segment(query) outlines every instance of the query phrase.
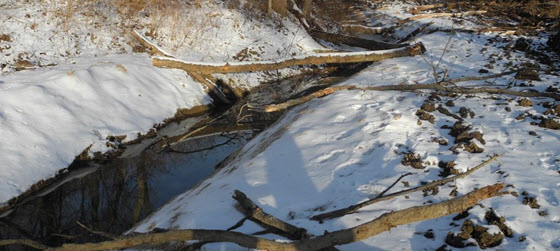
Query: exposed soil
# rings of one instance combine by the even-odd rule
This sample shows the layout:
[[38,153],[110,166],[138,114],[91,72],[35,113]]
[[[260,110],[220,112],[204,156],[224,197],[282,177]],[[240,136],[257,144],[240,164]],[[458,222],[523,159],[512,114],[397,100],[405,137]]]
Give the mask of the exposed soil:
[[505,217],[501,216],[500,218],[493,209],[491,209],[485,213],[485,218],[488,223],[489,224],[498,226],[499,228],[506,237],[513,237],[513,232],[505,223]]
[[[489,247],[494,247],[500,245],[504,236],[503,233],[492,234],[488,233],[488,228],[483,227],[479,225],[474,224],[471,220],[466,220],[461,227],[461,232],[457,234],[450,232],[448,234],[445,241],[448,245],[459,248],[463,248],[469,246],[474,246],[478,245],[482,250]],[[472,238],[476,240],[477,244],[470,242],[465,243],[465,241]]]
[[549,118],[547,119],[543,119],[539,124],[540,127],[548,128],[549,129],[560,130],[560,123],[553,119]]
[[411,152],[405,154],[402,161],[401,160],[401,164],[405,166],[409,166],[416,169],[424,169],[425,167],[423,164],[421,157],[418,153],[418,155],[413,152]]
[[459,173],[459,171],[453,168],[457,165],[456,164],[454,161],[446,162],[440,161],[438,164],[439,167],[443,169],[440,173],[439,176],[442,177],[447,177],[452,174],[455,175]]

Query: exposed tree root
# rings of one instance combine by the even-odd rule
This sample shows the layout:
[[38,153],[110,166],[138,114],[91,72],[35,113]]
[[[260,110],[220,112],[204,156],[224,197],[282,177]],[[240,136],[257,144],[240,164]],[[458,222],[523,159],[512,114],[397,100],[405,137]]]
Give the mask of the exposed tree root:
[[128,248],[143,245],[158,245],[170,242],[197,240],[204,242],[227,242],[234,243],[243,247],[264,250],[275,250],[294,251],[317,250],[360,241],[389,230],[397,226],[436,218],[455,213],[459,213],[477,204],[482,200],[502,195],[500,190],[504,188],[504,184],[495,184],[477,190],[460,197],[434,204],[429,205],[412,207],[407,209],[386,213],[373,220],[352,228],[329,233],[309,239],[288,243],[274,241],[241,233],[221,230],[172,230],[167,232],[140,234],[106,242],[78,244],[65,244],[60,247],[47,248],[31,241],[21,240],[6,240],[0,241],[0,245],[9,245],[26,243],[39,249],[52,251],[109,250]]
[[187,71],[199,72],[203,74],[220,73],[232,73],[276,70],[293,66],[310,65],[318,65],[338,63],[338,64],[368,62],[374,62],[397,57],[402,57],[419,55],[425,52],[425,47],[420,43],[395,49],[384,51],[356,52],[340,53],[334,53],[322,55],[317,55],[303,56],[275,61],[270,61],[246,63],[245,62],[237,63],[222,63],[186,62],[172,58],[166,57],[154,57],[152,61],[154,66],[161,67],[180,69]]
[[318,221],[340,217],[346,215],[355,213],[362,208],[373,204],[379,202],[391,199],[395,197],[419,191],[421,191],[435,187],[454,181],[458,179],[463,178],[471,174],[477,170],[491,163],[504,155],[505,154],[495,155],[490,159],[471,169],[466,172],[450,177],[434,181],[425,185],[420,186],[413,188],[408,189],[393,193],[379,197],[374,198],[348,207],[333,211],[313,216],[311,219]]

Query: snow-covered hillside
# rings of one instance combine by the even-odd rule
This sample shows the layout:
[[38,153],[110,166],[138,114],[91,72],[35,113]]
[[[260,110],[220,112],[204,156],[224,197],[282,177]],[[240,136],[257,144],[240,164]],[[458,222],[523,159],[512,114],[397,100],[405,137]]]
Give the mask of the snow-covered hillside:
[[[52,177],[71,163],[77,155],[93,144],[88,152],[111,150],[105,143],[108,135],[127,135],[126,141],[134,140],[138,133],[145,133],[166,118],[173,117],[177,109],[212,103],[201,84],[193,80],[183,71],[152,67],[148,54],[134,53],[137,42],[130,35],[133,26],[142,32],[150,31],[149,25],[155,17],[140,13],[133,25],[131,20],[123,21],[109,1],[75,3],[72,16],[67,18],[66,2],[57,0],[28,2],[10,0],[0,3],[0,62],[3,66],[0,81],[0,177],[0,204],[19,195],[41,180]],[[305,53],[321,47],[301,28],[290,20],[266,20],[247,13],[237,6],[233,8],[220,1],[204,1],[205,5],[181,4],[179,9],[162,13],[152,38],[164,48],[180,58],[211,62],[225,60],[238,61],[275,58],[288,55]],[[261,81],[277,77],[254,73],[231,77],[234,87],[252,88]]]

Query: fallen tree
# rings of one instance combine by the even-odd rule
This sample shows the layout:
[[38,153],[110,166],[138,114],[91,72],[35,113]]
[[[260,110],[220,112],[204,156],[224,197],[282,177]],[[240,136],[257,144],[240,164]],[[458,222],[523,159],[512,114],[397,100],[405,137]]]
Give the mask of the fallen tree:
[[375,219],[352,228],[336,231],[308,239],[288,243],[280,242],[236,232],[221,230],[204,230],[200,229],[190,230],[171,230],[166,232],[141,234],[123,237],[119,239],[97,243],[73,244],[65,244],[60,247],[51,247],[47,248],[43,245],[33,241],[13,240],[6,240],[0,241],[0,245],[23,244],[43,250],[55,251],[110,250],[128,248],[143,245],[158,245],[170,242],[198,240],[204,242],[231,242],[243,247],[264,250],[272,250],[295,251],[317,250],[360,241],[382,233],[400,225],[404,225],[420,221],[432,219],[455,213],[463,212],[483,200],[504,194],[501,190],[506,186],[503,184],[497,184],[484,187],[460,197],[434,204],[414,207],[386,213]]
[[342,44],[350,46],[364,48],[370,50],[384,50],[405,47],[409,45],[400,43],[396,44],[392,43],[386,43],[368,39],[365,39],[349,36],[337,34],[325,32],[317,30],[312,30],[308,32],[312,37],[316,39],[320,39],[330,43],[338,44]]
[[251,107],[252,109],[267,112],[277,112],[288,108],[294,106],[305,103],[314,99],[326,96],[338,91],[349,90],[374,91],[400,91],[435,90],[449,93],[466,94],[479,94],[483,93],[492,94],[504,94],[522,97],[532,97],[551,98],[557,101],[560,101],[560,95],[556,93],[528,91],[529,92],[515,91],[510,89],[496,88],[471,88],[454,86],[449,87],[450,84],[467,81],[474,81],[490,79],[511,74],[524,69],[491,75],[479,77],[470,77],[453,79],[437,83],[425,84],[401,85],[388,85],[380,86],[358,87],[354,85],[328,87],[299,98],[289,100],[282,103],[266,105],[262,108]]
[[[212,98],[221,102],[225,104],[231,104],[231,102],[221,90],[214,84],[216,81],[213,77],[209,75],[205,75],[195,71],[186,71],[188,75],[196,81],[207,87],[208,93]],[[139,31],[133,30],[131,33],[134,38],[141,44],[152,52],[153,55],[166,56],[164,57],[175,58],[172,54],[167,52],[155,43],[149,40],[146,36],[142,35]]]
[[433,13],[416,15],[399,21],[400,24],[406,23],[412,21],[429,18],[450,17],[462,17],[470,15],[484,14],[488,12],[484,10],[478,10],[476,11],[470,11],[454,13]]
[[395,49],[379,51],[353,52],[319,54],[315,55],[301,56],[273,61],[242,62],[228,63],[216,63],[194,62],[184,61],[169,57],[154,57],[152,60],[153,66],[180,69],[187,71],[199,72],[203,74],[222,73],[231,73],[261,71],[271,71],[294,66],[309,65],[337,64],[370,62],[374,62],[397,57],[402,57],[419,55],[425,52],[424,47],[420,42],[412,45]]

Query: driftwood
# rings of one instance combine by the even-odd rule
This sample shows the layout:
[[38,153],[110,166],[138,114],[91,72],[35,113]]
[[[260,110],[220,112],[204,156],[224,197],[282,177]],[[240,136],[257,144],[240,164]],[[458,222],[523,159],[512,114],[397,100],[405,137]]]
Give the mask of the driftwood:
[[425,47],[420,43],[392,50],[380,51],[358,52],[334,53],[323,55],[317,55],[303,56],[275,61],[248,62],[232,63],[219,63],[187,62],[167,57],[154,57],[152,60],[153,65],[159,67],[174,68],[189,71],[199,72],[203,74],[220,73],[231,73],[276,70],[293,66],[310,65],[318,65],[338,63],[348,63],[375,62],[391,58],[420,55],[425,52]]
[[279,230],[284,233],[285,233],[286,237],[292,240],[299,240],[303,239],[308,238],[307,231],[306,229],[297,227],[281,220],[265,212],[251,200],[242,192],[236,189],[232,197],[238,202],[241,209],[246,216],[253,220],[270,228],[273,228],[273,230]]
[[407,194],[432,188],[443,185],[450,182],[463,178],[471,174],[477,170],[491,163],[504,155],[504,154],[499,155],[494,155],[492,158],[465,172],[454,176],[434,181],[425,185],[420,186],[404,190],[368,200],[348,207],[314,216],[310,219],[318,221],[335,218],[350,214],[356,213],[360,209],[367,206],[371,205],[375,203],[387,200],[400,196]]
[[[97,243],[73,244],[65,244],[59,247],[46,248],[31,241],[24,243],[33,245],[39,249],[52,251],[111,250],[129,248],[142,245],[157,245],[177,241],[187,241],[196,240],[204,242],[227,242],[234,243],[243,247],[264,250],[298,251],[315,250],[356,242],[369,238],[398,226],[436,218],[455,213],[461,212],[477,204],[483,200],[504,194],[500,190],[504,188],[504,183],[484,187],[460,197],[434,204],[414,207],[402,210],[386,213],[373,220],[351,228],[329,233],[309,239],[289,243],[270,240],[241,233],[221,230],[173,230],[166,232],[141,234],[121,238],[116,240]],[[3,240],[3,245],[20,244],[25,242],[21,240]]]
[[410,9],[407,11],[415,15],[422,11],[430,10],[438,8],[444,8],[442,7],[448,8],[452,8],[457,6],[472,5],[477,3],[467,2],[454,2],[450,3],[446,3],[434,4],[417,6],[417,7]]
[[330,33],[325,32],[316,30],[313,30],[308,33],[314,38],[324,40],[324,41],[336,44],[341,44],[368,49],[369,50],[384,50],[405,47],[409,44],[401,44],[399,41],[399,44],[387,43],[377,41],[368,39],[364,39],[350,36],[343,35]]

